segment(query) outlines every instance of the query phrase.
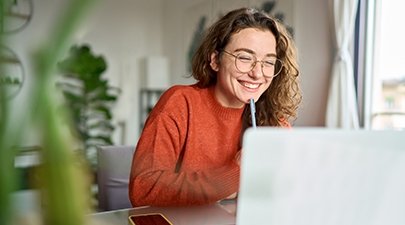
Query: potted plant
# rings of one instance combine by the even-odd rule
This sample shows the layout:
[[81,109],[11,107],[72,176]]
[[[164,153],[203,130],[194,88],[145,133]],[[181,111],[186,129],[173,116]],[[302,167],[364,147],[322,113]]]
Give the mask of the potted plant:
[[112,145],[113,143],[111,136],[114,129],[114,126],[111,120],[112,116],[111,109],[118,96],[119,89],[110,86],[108,80],[102,77],[103,74],[107,68],[107,64],[103,56],[98,56],[93,53],[89,45],[75,45],[70,48],[68,57],[58,63],[58,68],[62,75],[61,79],[58,83],[65,97],[68,108],[72,115],[74,122],[74,132],[83,142],[83,148],[86,156],[92,166],[96,166],[96,146],[101,145]]

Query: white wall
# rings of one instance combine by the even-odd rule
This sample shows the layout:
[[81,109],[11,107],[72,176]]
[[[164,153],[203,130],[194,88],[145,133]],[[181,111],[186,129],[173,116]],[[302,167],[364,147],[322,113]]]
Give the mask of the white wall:
[[332,38],[331,33],[332,29],[329,21],[329,17],[328,1],[322,0],[308,0],[302,1],[298,0],[294,0],[294,5],[295,17],[294,26],[296,38],[296,43],[299,50],[299,55],[301,70],[301,85],[303,93],[303,102],[297,119],[294,125],[301,126],[325,126],[325,121],[326,105],[329,86],[329,80],[333,55]]
[[[162,55],[162,40],[165,36],[162,32],[162,14],[163,8],[160,0],[120,0],[119,3],[115,0],[103,0],[93,9],[93,13],[89,18],[88,24],[84,28],[77,42],[92,44],[94,50],[105,56],[108,63],[108,70],[106,74],[112,85],[123,89],[115,108],[114,115],[116,123],[126,123],[123,131],[118,125],[115,139],[116,144],[122,144],[135,145],[139,135],[139,94],[140,84],[143,79],[144,73],[144,63],[146,57]],[[124,135],[123,143],[121,143],[121,135]]]
[[[17,32],[4,35],[6,42],[6,46],[16,53],[17,57],[21,60],[25,73],[25,79],[23,87],[17,96],[10,101],[11,102],[13,111],[11,115],[17,118],[21,118],[28,119],[30,114],[36,109],[35,106],[31,106],[27,100],[30,95],[30,91],[36,79],[33,73],[33,59],[38,50],[41,46],[46,44],[50,37],[52,28],[56,22],[56,18],[64,12],[66,0],[33,0],[33,14],[31,20],[25,28]],[[39,144],[39,132],[31,127],[26,127],[22,136],[24,145],[27,146],[34,146]],[[13,125],[20,121],[12,121]]]
[[[127,133],[122,143],[118,134],[114,137],[117,144],[129,144],[136,145],[139,133],[139,120],[138,109],[139,99],[138,92],[144,71],[143,70],[145,58],[152,56],[162,56],[162,40],[164,36],[162,32],[162,7],[161,0],[119,0],[119,4],[116,0],[102,0],[97,1],[76,33],[72,44],[90,44],[94,52],[104,56],[108,65],[105,75],[110,81],[111,85],[122,89],[122,93],[114,109],[115,122],[126,122],[125,131],[121,131],[117,126],[117,134]],[[15,111],[26,113],[34,110],[29,108],[25,109],[26,98],[29,93],[29,88],[34,82],[31,54],[37,50],[42,44],[46,44],[49,38],[55,22],[65,11],[66,5],[70,0],[34,0],[34,14],[28,26],[23,30],[7,37],[9,47],[17,53],[26,68],[26,80],[23,90],[14,100],[16,106]],[[39,144],[35,131],[28,129],[24,142],[27,146]]]
[[[114,110],[115,116],[115,122],[126,122],[126,131],[118,130],[114,138],[118,144],[136,144],[139,134],[139,92],[140,84],[145,73],[143,68],[145,59],[156,56],[167,60],[170,79],[170,84],[188,84],[195,81],[191,78],[185,78],[188,73],[185,64],[190,38],[190,30],[197,20],[196,12],[205,12],[209,17],[211,23],[216,15],[211,11],[227,8],[227,4],[231,4],[235,7],[258,4],[261,0],[220,0],[173,0],[169,1],[161,0],[104,0],[98,1],[76,34],[73,43],[80,44],[89,43],[96,54],[104,55],[108,64],[108,69],[105,75],[110,81],[112,85],[122,88],[122,93]],[[301,76],[304,101],[295,125],[300,126],[324,126],[327,93],[332,55],[331,40],[327,1],[321,0],[291,0],[292,4],[289,19],[294,29],[296,42],[299,50],[299,56],[301,68]],[[11,48],[18,54],[27,68],[27,84],[33,83],[30,55],[41,43],[45,43],[55,20],[65,10],[65,4],[70,0],[34,0],[35,13],[30,24],[20,32],[9,36]],[[23,101],[25,94],[29,93],[28,89],[29,85],[25,85],[24,89],[16,101]],[[27,135],[27,145],[35,145],[36,139],[35,135]],[[28,113],[33,109],[19,108],[21,112]],[[127,135],[122,143],[120,139],[123,132]]]

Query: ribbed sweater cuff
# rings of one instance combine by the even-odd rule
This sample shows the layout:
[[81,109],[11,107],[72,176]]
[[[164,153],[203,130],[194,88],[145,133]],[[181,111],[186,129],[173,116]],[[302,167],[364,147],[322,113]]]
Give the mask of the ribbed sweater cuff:
[[220,196],[224,196],[224,198],[238,191],[239,187],[240,167],[235,163],[233,163],[226,167],[224,172],[217,175],[213,177],[212,178],[215,183],[218,184],[219,189],[219,194]]

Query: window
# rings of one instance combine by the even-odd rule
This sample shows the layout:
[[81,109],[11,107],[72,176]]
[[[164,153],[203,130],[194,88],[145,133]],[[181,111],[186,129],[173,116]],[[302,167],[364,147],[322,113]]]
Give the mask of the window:
[[360,0],[359,19],[356,30],[358,31],[356,37],[359,51],[358,58],[358,88],[360,107],[365,128],[376,129],[405,129],[405,32],[402,28],[402,22],[405,21],[405,14],[401,10],[405,8],[405,1],[391,0]]

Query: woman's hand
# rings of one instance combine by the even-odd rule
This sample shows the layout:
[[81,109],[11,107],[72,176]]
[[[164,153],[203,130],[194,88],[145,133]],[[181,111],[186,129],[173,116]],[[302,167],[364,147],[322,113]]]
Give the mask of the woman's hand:
[[240,166],[241,158],[241,151],[243,150],[241,150],[237,151],[237,152],[234,159],[236,163]]
[[232,194],[225,198],[226,199],[235,199],[236,198],[238,193],[236,192]]

